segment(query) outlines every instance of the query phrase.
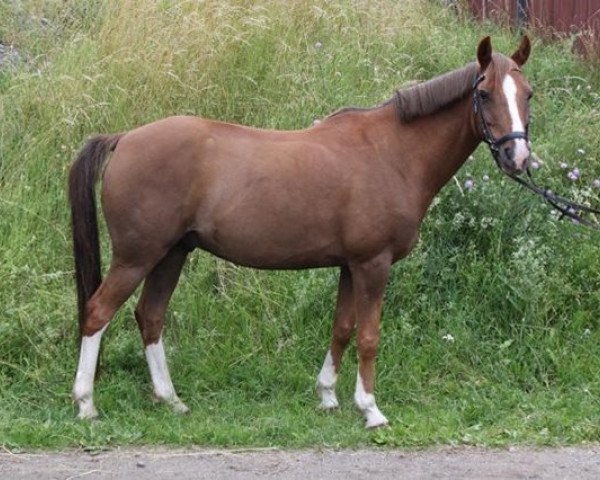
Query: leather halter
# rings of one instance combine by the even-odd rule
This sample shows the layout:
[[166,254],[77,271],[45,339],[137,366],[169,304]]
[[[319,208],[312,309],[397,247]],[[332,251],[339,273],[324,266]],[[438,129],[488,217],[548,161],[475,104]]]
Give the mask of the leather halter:
[[485,74],[482,73],[476,77],[473,83],[473,106],[475,114],[479,116],[481,130],[483,134],[483,140],[489,147],[495,161],[499,164],[499,160],[500,146],[508,141],[518,139],[522,139],[529,141],[527,132],[521,132],[517,131],[511,132],[497,139],[495,139],[484,116],[483,111],[481,95],[480,91],[477,87],[485,78]]

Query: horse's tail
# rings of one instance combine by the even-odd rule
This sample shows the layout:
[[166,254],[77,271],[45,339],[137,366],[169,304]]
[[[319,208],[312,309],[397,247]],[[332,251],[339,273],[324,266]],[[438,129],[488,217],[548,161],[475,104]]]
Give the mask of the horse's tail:
[[71,207],[72,223],[73,248],[75,263],[75,275],[77,288],[79,324],[81,333],[85,316],[85,305],[102,282],[100,249],[95,194],[95,184],[109,151],[113,151],[123,134],[102,135],[91,138],[82,149],[72,166],[69,175],[69,200]]

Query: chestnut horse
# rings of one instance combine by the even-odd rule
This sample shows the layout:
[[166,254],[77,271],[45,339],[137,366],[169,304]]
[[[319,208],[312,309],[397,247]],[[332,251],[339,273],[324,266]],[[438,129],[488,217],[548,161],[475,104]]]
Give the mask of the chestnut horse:
[[[187,116],[166,118],[125,133],[99,136],[88,141],[71,168],[69,182],[81,335],[80,357],[73,392],[82,419],[97,416],[93,401],[93,386],[101,337],[115,313],[143,280],[144,288],[135,311],[156,396],[178,412],[188,411],[175,392],[168,370],[161,335],[167,307],[188,252],[198,247],[237,264],[262,269],[341,268],[332,339],[316,384],[323,409],[338,407],[335,388],[343,352],[356,328],[359,364],[354,400],[371,428],[387,423],[374,398],[375,365],[382,303],[391,265],[408,254],[416,243],[422,220],[434,196],[448,182],[482,140],[499,137],[497,161],[506,170],[517,174],[525,169],[531,152],[527,140],[529,87],[519,68],[527,61],[531,45],[526,36],[511,58],[493,52],[489,36],[478,44],[476,62],[419,85],[397,91],[393,98],[376,108],[348,108],[337,111],[312,128],[295,131],[263,130]],[[102,176],[102,206],[112,244],[112,261],[106,277],[102,282],[94,184]],[[110,163],[104,160],[113,151]]]

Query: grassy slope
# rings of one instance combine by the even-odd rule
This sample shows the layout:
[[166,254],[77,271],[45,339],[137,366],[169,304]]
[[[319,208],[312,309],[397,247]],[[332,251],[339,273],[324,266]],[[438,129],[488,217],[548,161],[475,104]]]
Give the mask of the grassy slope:
[[[194,413],[182,419],[150,401],[149,376],[129,301],[105,337],[104,368],[95,396],[103,419],[90,423],[77,422],[69,395],[76,361],[75,304],[65,188],[66,172],[74,154],[91,133],[120,131],[172,114],[188,113],[264,127],[299,128],[343,105],[375,105],[409,81],[426,79],[471,61],[479,38],[490,32],[498,49],[510,54],[519,38],[493,25],[477,25],[444,12],[435,1],[327,2],[243,2],[112,2],[27,0],[0,5],[0,42],[13,42],[27,55],[28,64],[0,75],[0,445],[11,447],[148,443],[236,445],[353,445],[370,442],[394,445],[541,443],[557,444],[600,440],[600,329],[600,261],[598,235],[549,218],[548,209],[495,172],[489,154],[482,148],[443,192],[423,227],[422,241],[412,256],[394,268],[384,313],[378,383],[378,401],[393,423],[391,429],[366,433],[351,401],[355,376],[355,349],[349,349],[339,387],[342,410],[330,416],[317,411],[313,385],[329,340],[337,273],[333,270],[267,273],[235,268],[199,252],[189,262],[170,308],[166,343],[175,385]],[[592,178],[600,177],[600,80],[597,67],[588,67],[571,55],[567,44],[544,45],[536,40],[527,75],[536,90],[533,133],[536,152],[548,161],[538,174],[557,190],[598,200],[598,193],[589,187]],[[558,162],[579,166],[583,173],[577,189],[568,184]],[[476,180],[475,190],[464,193],[460,187],[468,176]]]

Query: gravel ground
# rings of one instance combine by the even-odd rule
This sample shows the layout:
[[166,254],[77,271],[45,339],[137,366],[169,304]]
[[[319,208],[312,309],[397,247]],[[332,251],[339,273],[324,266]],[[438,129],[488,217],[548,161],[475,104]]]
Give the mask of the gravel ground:
[[263,477],[306,480],[311,479],[446,479],[474,480],[497,479],[559,479],[600,480],[600,445],[591,447],[555,448],[546,449],[512,448],[501,450],[489,450],[477,448],[448,448],[420,451],[380,450],[305,450],[295,451],[272,449],[246,450],[211,450],[198,448],[184,449],[151,448],[119,449],[92,454],[80,451],[22,453],[0,452],[0,478],[5,479],[123,479],[212,479],[252,479]]

